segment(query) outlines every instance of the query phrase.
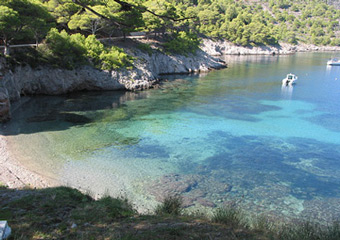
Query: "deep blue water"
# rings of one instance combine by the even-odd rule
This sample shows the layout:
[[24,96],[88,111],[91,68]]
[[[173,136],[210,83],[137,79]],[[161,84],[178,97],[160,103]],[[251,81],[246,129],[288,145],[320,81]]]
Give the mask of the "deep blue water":
[[[113,195],[122,194],[132,199],[139,209],[150,209],[167,194],[182,194],[186,207],[215,207],[235,202],[250,213],[257,214],[263,213],[283,217],[313,218],[324,222],[340,218],[340,67],[327,67],[326,62],[335,53],[302,53],[288,56],[237,56],[225,57],[230,68],[199,75],[167,77],[156,89],[135,93],[131,92],[80,93],[58,97],[35,97],[30,99],[14,112],[12,121],[1,128],[8,135],[13,148],[21,154],[25,163],[39,173],[58,179],[69,185],[89,190],[97,194],[109,193]],[[290,71],[300,77],[294,87],[281,86],[281,81]]]

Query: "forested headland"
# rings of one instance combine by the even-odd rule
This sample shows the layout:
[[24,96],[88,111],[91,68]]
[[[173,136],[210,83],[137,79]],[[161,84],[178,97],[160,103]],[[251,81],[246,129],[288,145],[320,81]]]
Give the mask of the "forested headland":
[[[199,46],[201,37],[209,37],[229,41],[237,45],[246,46],[276,45],[282,42],[293,44],[305,43],[318,45],[340,46],[339,31],[340,10],[336,8],[337,1],[300,0],[296,1],[286,0],[245,1],[223,0],[79,0],[0,0],[0,35],[1,43],[4,47],[4,55],[11,55],[9,44],[35,43],[40,46],[23,56],[42,62],[46,62],[68,68],[73,68],[80,64],[90,63],[99,68],[107,70],[130,66],[133,59],[120,48],[113,46],[107,46],[97,39],[129,35],[132,32],[143,32],[151,36],[163,36],[162,47],[165,52],[186,54],[195,52]],[[146,44],[139,47],[147,51],[150,47]]]

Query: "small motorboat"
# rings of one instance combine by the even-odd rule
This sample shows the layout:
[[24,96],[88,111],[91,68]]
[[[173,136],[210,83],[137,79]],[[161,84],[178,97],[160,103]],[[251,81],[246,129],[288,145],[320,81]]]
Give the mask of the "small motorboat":
[[291,86],[294,84],[295,84],[295,82],[298,78],[295,74],[289,73],[288,75],[287,73],[286,79],[285,77],[282,81],[282,85]]
[[336,66],[340,66],[340,60],[336,59],[338,58],[334,58],[332,59],[328,61],[327,60],[327,65]]

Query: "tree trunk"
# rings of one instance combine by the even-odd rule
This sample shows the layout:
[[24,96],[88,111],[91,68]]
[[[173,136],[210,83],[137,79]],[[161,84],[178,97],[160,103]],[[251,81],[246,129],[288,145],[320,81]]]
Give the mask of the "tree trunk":
[[4,54],[5,56],[9,56],[10,54],[10,47],[8,43],[5,43]]

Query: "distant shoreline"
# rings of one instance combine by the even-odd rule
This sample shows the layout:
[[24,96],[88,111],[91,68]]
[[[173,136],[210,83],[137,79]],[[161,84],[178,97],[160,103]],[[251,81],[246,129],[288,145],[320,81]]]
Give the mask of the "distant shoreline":
[[340,46],[318,46],[310,44],[299,44],[295,45],[286,43],[282,43],[277,45],[250,46],[239,46],[227,41],[221,40],[215,40],[207,38],[204,38],[200,48],[209,55],[212,56],[235,55],[287,55],[296,53],[301,52],[335,52],[340,51]]

